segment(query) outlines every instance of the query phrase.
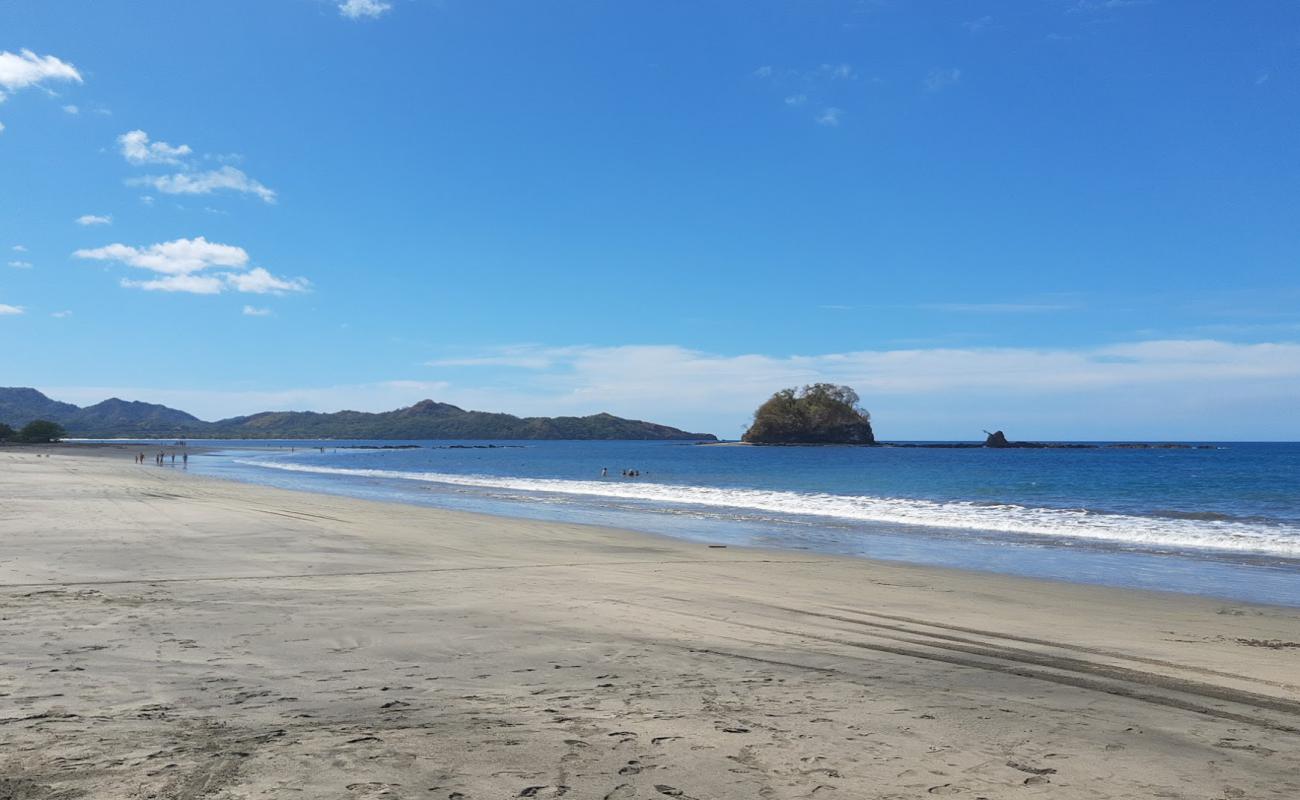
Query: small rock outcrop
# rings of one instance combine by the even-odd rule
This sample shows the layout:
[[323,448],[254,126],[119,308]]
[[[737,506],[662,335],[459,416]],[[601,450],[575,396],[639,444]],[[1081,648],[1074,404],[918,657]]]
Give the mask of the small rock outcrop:
[[1013,447],[1012,443],[1008,441],[1003,431],[1000,430],[990,433],[986,431],[987,437],[984,446],[990,448],[1006,448]]
[[777,392],[755,412],[753,423],[742,437],[742,441],[750,444],[789,445],[839,444],[870,445],[875,444],[869,413],[859,407],[859,397],[851,387],[820,383],[798,389],[792,388]]

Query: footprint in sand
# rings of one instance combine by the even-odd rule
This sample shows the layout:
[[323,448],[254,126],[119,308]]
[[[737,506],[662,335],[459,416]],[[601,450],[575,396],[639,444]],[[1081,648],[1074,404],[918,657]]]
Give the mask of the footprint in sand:
[[635,789],[629,784],[623,784],[616,787],[604,796],[604,800],[628,800],[635,796]]
[[346,789],[350,792],[355,794],[359,797],[366,798],[377,798],[391,795],[401,788],[401,784],[390,784],[375,782],[369,782],[365,783],[355,783],[347,785]]
[[568,793],[570,787],[566,785],[558,785],[554,786],[544,785],[538,786],[529,786],[520,791],[518,797],[535,798],[556,798],[561,797]]
[[964,787],[953,786],[952,784],[945,784],[933,787],[927,790],[929,794],[938,795],[953,795],[965,791]]

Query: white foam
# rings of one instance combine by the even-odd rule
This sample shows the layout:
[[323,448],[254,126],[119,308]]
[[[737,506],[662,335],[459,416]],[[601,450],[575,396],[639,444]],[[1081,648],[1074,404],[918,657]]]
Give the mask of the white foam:
[[606,498],[668,505],[769,512],[867,522],[1096,540],[1132,546],[1210,549],[1300,558],[1300,528],[1229,521],[1190,520],[1093,513],[1083,510],[1035,508],[1011,504],[995,505],[881,497],[736,488],[725,488],[619,481],[584,481],[329,467],[269,461],[236,460],[242,464],[294,472],[401,480],[459,486]]

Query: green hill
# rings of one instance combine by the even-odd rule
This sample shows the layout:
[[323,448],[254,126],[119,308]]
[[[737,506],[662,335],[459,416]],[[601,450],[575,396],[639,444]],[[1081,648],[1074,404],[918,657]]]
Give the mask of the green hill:
[[0,422],[17,428],[37,418],[60,423],[72,437],[101,438],[121,437],[260,438],[405,439],[464,439],[715,440],[713,434],[693,433],[654,423],[617,417],[604,413],[581,417],[517,417],[510,414],[468,411],[452,405],[425,400],[405,408],[377,413],[346,411],[331,413],[303,412],[267,412],[209,422],[165,406],[113,398],[85,408],[52,400],[33,388],[0,388]]

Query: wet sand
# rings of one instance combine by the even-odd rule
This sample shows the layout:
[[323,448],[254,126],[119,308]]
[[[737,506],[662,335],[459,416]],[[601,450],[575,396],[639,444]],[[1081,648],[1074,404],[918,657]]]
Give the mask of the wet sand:
[[190,476],[177,468],[132,464],[129,450],[0,448],[0,798],[612,798],[1199,798],[1300,798],[1300,610],[798,553],[721,548],[596,527],[500,518],[269,489]]

